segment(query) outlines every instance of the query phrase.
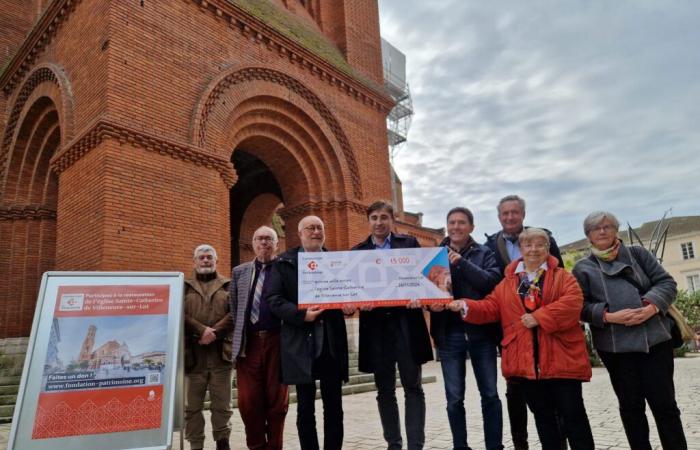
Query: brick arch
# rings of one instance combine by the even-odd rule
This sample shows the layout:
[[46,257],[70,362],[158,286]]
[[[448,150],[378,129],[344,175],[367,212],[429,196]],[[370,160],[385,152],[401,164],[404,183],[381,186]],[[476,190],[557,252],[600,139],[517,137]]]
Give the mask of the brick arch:
[[56,106],[61,131],[62,147],[73,137],[74,128],[73,95],[71,84],[65,72],[60,66],[50,63],[44,63],[36,66],[26,78],[21,87],[9,102],[8,116],[5,132],[0,143],[0,181],[6,177],[11,152],[16,143],[19,124],[23,123],[28,110],[39,97],[48,97]]
[[[210,84],[196,107],[192,123],[191,138],[193,144],[220,152],[225,149],[226,144],[213,137],[212,124],[212,117],[228,117],[236,113],[236,108],[242,103],[252,97],[275,97],[293,106],[291,96],[299,97],[299,104],[294,105],[308,117],[316,116],[318,120],[311,119],[317,131],[322,130],[330,146],[326,148],[321,148],[327,161],[336,160],[342,178],[348,180],[352,191],[343,193],[358,199],[362,198],[360,171],[349,141],[337,118],[319,97],[306,86],[291,76],[269,68],[257,67],[248,67],[235,69],[221,75]],[[258,89],[250,89],[250,85],[257,82],[269,86]],[[218,121],[214,120],[219,127],[223,125]]]
[[56,216],[58,197],[58,176],[50,170],[50,160],[61,146],[63,130],[60,125],[60,112],[52,99],[43,93],[47,89],[45,84],[28,97],[31,103],[27,102],[19,115],[22,121],[17,124],[7,165],[7,175],[4,180],[3,198],[0,202],[0,235],[7,238],[7,244],[0,247],[0,269],[12,289],[0,289],[0,304],[4,305],[0,312],[0,333],[4,336],[27,336],[30,330],[35,308],[35,300],[42,274],[46,271],[55,269],[56,239]]

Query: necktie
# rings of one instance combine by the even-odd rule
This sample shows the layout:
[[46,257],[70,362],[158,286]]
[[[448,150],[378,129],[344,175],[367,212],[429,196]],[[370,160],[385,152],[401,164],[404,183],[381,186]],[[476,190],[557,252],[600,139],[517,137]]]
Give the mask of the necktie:
[[258,322],[259,318],[261,297],[262,295],[263,285],[266,274],[265,267],[267,266],[263,264],[260,270],[255,288],[252,305],[251,304],[250,319],[251,323],[254,324]]

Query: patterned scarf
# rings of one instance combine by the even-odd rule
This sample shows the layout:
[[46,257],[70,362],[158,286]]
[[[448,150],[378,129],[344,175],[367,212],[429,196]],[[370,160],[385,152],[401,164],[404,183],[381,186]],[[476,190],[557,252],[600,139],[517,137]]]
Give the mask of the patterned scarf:
[[603,250],[599,250],[593,246],[591,246],[591,251],[594,256],[600,260],[605,262],[609,262],[613,261],[617,258],[621,243],[622,242],[617,238],[615,244],[611,247],[607,249]]
[[542,295],[539,283],[545,271],[544,269],[540,268],[537,272],[534,278],[530,281],[528,281],[527,273],[524,272],[520,273],[520,284],[519,293],[523,301],[524,306],[528,312],[536,311],[542,304]]

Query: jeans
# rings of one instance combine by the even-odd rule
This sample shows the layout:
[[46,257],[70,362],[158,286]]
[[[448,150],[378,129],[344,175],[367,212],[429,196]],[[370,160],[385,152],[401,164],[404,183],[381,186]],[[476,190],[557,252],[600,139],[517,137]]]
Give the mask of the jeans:
[[[578,380],[566,379],[549,379],[545,380],[525,380],[522,385],[527,403],[534,415],[537,430],[542,450],[560,450],[562,439],[561,433],[565,434],[572,450],[595,450],[594,441],[582,397],[582,382]],[[561,419],[562,425],[558,424],[558,418]]]
[[631,450],[651,450],[649,439],[649,427],[645,412],[646,406],[645,401],[648,402],[656,423],[663,450],[686,450],[687,445],[675,397],[675,388],[673,380],[674,364],[671,340],[652,346],[647,353],[620,353],[598,352],[609,373],[612,385],[619,402],[620,414]]
[[398,366],[399,373],[405,396],[405,423],[408,446],[408,450],[422,450],[425,440],[425,435],[424,431],[426,410],[424,393],[422,387],[422,366],[414,362],[410,349],[401,332],[398,320],[389,320],[384,334],[380,342],[376,344],[381,346],[382,360],[374,362],[375,371],[374,376],[377,389],[377,402],[384,435],[389,450],[400,450],[402,446],[402,440],[398,406],[396,396],[396,366]]
[[447,404],[447,413],[453,439],[453,449],[469,449],[467,441],[466,415],[464,406],[466,369],[466,358],[470,357],[472,366],[481,398],[483,425],[486,449],[502,449],[502,431],[503,423],[501,402],[498,396],[497,385],[496,345],[490,338],[479,333],[472,333],[467,341],[465,332],[446,334],[445,339],[438,349],[444,381]]

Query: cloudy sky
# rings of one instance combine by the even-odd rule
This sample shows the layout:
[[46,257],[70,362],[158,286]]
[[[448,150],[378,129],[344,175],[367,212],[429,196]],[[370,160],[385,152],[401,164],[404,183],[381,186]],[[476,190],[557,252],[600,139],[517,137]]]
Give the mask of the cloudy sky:
[[445,212],[454,205],[468,206],[475,212],[476,239],[483,242],[483,233],[500,229],[494,207],[502,196],[516,192],[528,201],[526,224],[550,228],[561,245],[582,238],[581,223],[587,212],[606,208],[636,226],[657,218],[671,207],[673,216],[700,215],[700,3],[693,0],[646,1],[632,0],[524,1],[440,0],[379,0],[382,35],[408,56],[407,72],[415,111],[408,141],[394,162],[403,183],[405,209],[424,212],[424,226],[443,227]]

